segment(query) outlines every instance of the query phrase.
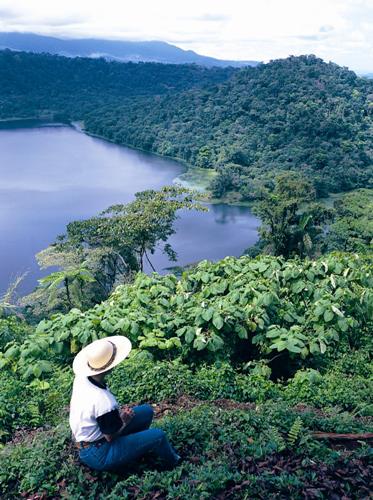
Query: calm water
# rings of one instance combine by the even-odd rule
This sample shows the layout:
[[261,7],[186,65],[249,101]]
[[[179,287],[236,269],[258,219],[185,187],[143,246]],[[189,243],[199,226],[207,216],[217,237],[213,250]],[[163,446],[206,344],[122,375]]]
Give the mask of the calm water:
[[[176,162],[115,145],[86,135],[68,127],[41,127],[0,130],[0,293],[4,291],[15,276],[25,271],[30,271],[19,292],[25,293],[32,290],[40,277],[51,270],[41,273],[33,255],[54,241],[57,235],[63,233],[68,222],[89,217],[113,204],[131,201],[135,192],[170,184],[185,169]],[[253,216],[247,208],[222,205],[211,205],[208,213],[180,212],[180,218],[176,224],[177,233],[169,240],[178,254],[178,265],[183,265],[205,259],[215,260],[230,255],[238,255],[257,240],[258,219]],[[153,257],[153,263],[159,273],[172,264],[159,250]]]

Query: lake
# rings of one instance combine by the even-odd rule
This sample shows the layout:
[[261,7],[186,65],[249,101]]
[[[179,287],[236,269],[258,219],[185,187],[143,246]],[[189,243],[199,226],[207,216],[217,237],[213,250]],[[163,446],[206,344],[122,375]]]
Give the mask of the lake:
[[[124,147],[87,135],[71,127],[44,126],[40,127],[0,129],[0,228],[1,232],[0,251],[0,293],[4,292],[14,277],[28,270],[28,274],[19,290],[23,294],[32,290],[37,284],[37,279],[51,271],[40,271],[33,256],[54,241],[56,236],[63,233],[68,222],[93,216],[113,204],[130,202],[136,192],[172,184],[175,178],[186,170],[177,162]],[[238,256],[257,240],[258,219],[245,207],[217,204],[208,206],[208,213],[182,211],[175,225],[176,233],[169,240],[178,254],[177,265],[184,265],[204,259],[215,260],[231,255]],[[161,251],[157,251],[152,260],[157,271],[163,273],[167,267],[173,265]]]

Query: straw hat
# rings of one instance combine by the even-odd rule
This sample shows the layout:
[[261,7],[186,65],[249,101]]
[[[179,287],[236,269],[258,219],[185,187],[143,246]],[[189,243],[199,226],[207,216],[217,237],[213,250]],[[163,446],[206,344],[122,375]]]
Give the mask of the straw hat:
[[123,336],[110,336],[93,342],[82,349],[76,356],[73,363],[73,370],[76,375],[81,375],[85,376],[96,375],[109,370],[117,365],[127,357],[131,350],[132,346],[130,340]]

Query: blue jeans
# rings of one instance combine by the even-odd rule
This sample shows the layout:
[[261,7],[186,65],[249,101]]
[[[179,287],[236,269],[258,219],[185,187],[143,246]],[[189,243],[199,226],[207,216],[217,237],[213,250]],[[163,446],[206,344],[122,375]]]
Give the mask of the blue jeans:
[[173,466],[177,463],[179,456],[169,442],[167,437],[164,431],[157,428],[149,429],[154,414],[153,409],[149,404],[132,407],[135,414],[120,436],[111,442],[107,442],[99,446],[92,445],[87,448],[80,448],[79,453],[81,461],[93,469],[100,470],[110,470],[117,469],[130,463],[141,457],[149,452],[153,452],[169,466]]

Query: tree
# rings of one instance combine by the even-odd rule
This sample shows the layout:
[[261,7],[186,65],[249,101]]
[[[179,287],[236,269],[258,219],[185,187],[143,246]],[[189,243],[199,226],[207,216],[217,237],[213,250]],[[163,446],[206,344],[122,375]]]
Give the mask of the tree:
[[128,241],[136,256],[139,270],[143,272],[145,259],[155,272],[155,269],[149,258],[149,253],[153,255],[160,242],[164,243],[163,250],[168,256],[171,261],[176,261],[176,254],[172,247],[167,242],[168,238],[176,232],[173,225],[177,217],[176,212],[181,209],[194,210],[206,210],[202,205],[194,201],[190,190],[182,187],[166,186],[159,191],[149,190],[134,194],[136,200],[126,205],[115,205],[110,207],[101,214],[108,217],[102,219],[110,241]]
[[331,218],[332,212],[321,205],[312,202],[315,198],[315,191],[311,182],[295,172],[286,172],[276,177],[273,192],[268,191],[264,199],[254,205],[253,212],[261,218],[262,224],[259,230],[261,238],[259,245],[264,248],[264,252],[288,258],[296,253],[302,257],[317,254],[319,238],[323,231],[324,224]]
[[[40,286],[50,294],[50,298],[54,298],[56,290],[62,285],[66,294],[66,298],[69,309],[73,308],[74,306],[81,307],[83,292],[83,284],[95,281],[93,276],[85,266],[85,263],[84,263],[76,268],[69,268],[55,272],[39,280]],[[79,297],[74,305],[73,296]],[[72,293],[74,289],[75,294]]]
[[365,253],[372,252],[373,248],[373,189],[360,189],[345,195],[334,202],[334,207],[336,214],[335,222],[330,227],[327,237],[327,245],[329,251],[338,250],[353,252]]
[[136,193],[134,201],[128,204],[113,205],[97,216],[83,221],[75,221],[68,224],[66,234],[59,236],[54,244],[36,255],[40,268],[58,267],[60,269],[39,280],[40,285],[35,291],[22,299],[23,305],[30,305],[34,316],[40,316],[43,311],[64,310],[74,307],[85,309],[107,298],[115,286],[121,283],[132,281],[134,274],[144,270],[145,260],[154,271],[155,269],[149,257],[161,243],[170,260],[176,261],[176,254],[167,240],[175,232],[174,223],[178,216],[177,211],[181,209],[189,209],[206,210],[203,206],[193,201],[193,193],[185,188],[173,186],[163,188],[159,191],[152,190]]

